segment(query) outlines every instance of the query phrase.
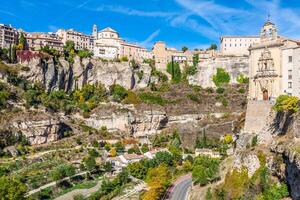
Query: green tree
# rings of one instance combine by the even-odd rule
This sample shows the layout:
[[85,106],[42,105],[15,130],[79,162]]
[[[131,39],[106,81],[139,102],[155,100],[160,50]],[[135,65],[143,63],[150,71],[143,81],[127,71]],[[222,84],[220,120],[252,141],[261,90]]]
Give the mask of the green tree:
[[276,102],[274,106],[273,107],[274,110],[278,112],[284,112],[289,111],[293,113],[297,112],[299,108],[298,104],[299,100],[298,97],[294,96],[284,95],[280,95],[276,100]]
[[91,171],[95,169],[96,168],[96,164],[95,157],[91,156],[89,156],[83,160],[85,168],[89,171]]
[[75,45],[74,41],[72,41],[68,40],[67,42],[66,40],[66,43],[63,49],[64,55],[65,55],[65,59],[70,63],[73,63],[74,62],[74,58],[76,54]]
[[218,178],[219,170],[219,166],[220,162],[219,159],[215,159],[208,156],[199,156],[194,160],[193,167],[192,176],[194,181],[196,184],[205,185],[217,179]]
[[23,33],[21,33],[19,39],[17,49],[20,50],[25,50],[27,46],[27,42],[25,37]]
[[184,51],[185,53],[188,49],[188,47],[184,46],[182,48],[183,53]]
[[6,176],[2,176],[1,178],[0,176],[0,199],[3,200],[21,200],[26,199],[25,196],[27,190],[27,186],[23,183],[18,180],[19,179],[7,177]]
[[237,78],[237,82],[240,84],[248,84],[249,82],[249,78],[244,75],[245,74],[240,74]]
[[217,48],[218,48],[216,44],[211,44],[211,46],[206,50],[217,50]]
[[144,143],[142,146],[141,150],[144,154],[145,153],[149,151],[149,149],[148,145]]
[[73,166],[69,164],[62,164],[53,169],[50,175],[51,176],[53,180],[57,181],[66,177],[69,177],[74,175],[75,174],[75,170],[74,166]]
[[80,59],[87,58],[89,58],[93,56],[93,53],[88,50],[79,50],[78,53],[78,57],[79,55]]
[[129,172],[132,176],[137,178],[140,179],[144,179],[146,177],[148,169],[140,162],[135,162],[130,164],[129,163],[128,168]]
[[213,77],[213,81],[215,85],[219,87],[220,86],[223,84],[228,84],[230,81],[230,77],[229,73],[224,70],[226,69],[221,68],[217,68],[217,72]]
[[167,71],[171,76],[172,74],[172,81],[175,83],[179,83],[181,80],[182,76],[180,66],[178,62],[171,62],[167,64]]
[[193,57],[193,67],[197,67],[199,62],[199,54],[194,54]]

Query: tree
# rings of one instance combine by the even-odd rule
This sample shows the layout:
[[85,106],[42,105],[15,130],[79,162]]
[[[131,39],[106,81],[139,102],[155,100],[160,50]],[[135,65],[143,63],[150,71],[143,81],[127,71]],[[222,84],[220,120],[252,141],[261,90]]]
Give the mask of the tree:
[[180,66],[178,62],[171,62],[167,64],[167,71],[171,76],[172,74],[172,81],[175,83],[179,83],[181,80],[182,76]]
[[213,81],[215,85],[219,87],[220,86],[223,84],[228,84],[230,81],[230,77],[229,73],[224,70],[226,69],[221,68],[217,68],[217,72],[214,76],[213,74]]
[[118,84],[113,84],[115,85],[110,86],[110,91],[114,99],[115,100],[119,102],[120,102],[126,98],[128,94],[127,95],[127,90],[122,86]]
[[110,154],[111,157],[116,157],[117,155],[117,151],[115,147],[113,147],[112,149],[111,147]]
[[199,54],[194,54],[193,57],[193,67],[197,67],[199,62]]
[[249,78],[244,75],[245,74],[240,74],[237,78],[237,82],[240,84],[248,84],[249,82]]
[[208,156],[199,156],[194,160],[193,167],[192,176],[194,181],[196,184],[205,185],[217,179],[218,177],[219,170],[219,166],[220,162],[219,159],[215,159]]
[[184,46],[182,48],[183,53],[184,51],[185,53],[188,49],[188,47]]
[[149,149],[148,145],[144,143],[145,144],[143,144],[141,149],[142,153],[145,153],[149,151]]
[[89,156],[83,160],[85,168],[89,171],[91,171],[95,169],[96,165],[95,157],[91,156]]
[[103,166],[104,170],[107,172],[111,172],[113,168],[111,163],[109,162],[105,162]]
[[53,169],[50,175],[51,176],[53,180],[57,181],[63,178],[73,176],[75,173],[75,169],[72,165],[68,164],[62,164]]
[[78,57],[79,55],[80,59],[87,58],[89,58],[93,56],[93,53],[88,50],[79,50],[78,53]]
[[16,47],[17,46],[13,45],[12,46],[10,50],[10,57],[11,63],[16,63],[17,62]]
[[17,47],[18,50],[25,50],[27,46],[26,38],[25,37],[23,33],[21,33],[19,39],[19,41]]
[[1,178],[0,176],[0,199],[3,200],[21,200],[26,199],[25,196],[27,190],[27,186],[23,183],[18,180],[19,179],[7,177],[6,176],[2,176]]
[[211,46],[206,50],[217,50],[217,48],[218,48],[216,44],[211,44]]
[[68,40],[67,42],[66,40],[66,43],[63,49],[65,57],[65,58],[69,63],[73,63],[74,62],[74,58],[76,54],[75,45],[74,41],[72,41]]
[[149,170],[141,163],[143,162],[136,162],[129,164],[128,167],[129,172],[132,176],[137,178],[139,179],[143,179],[145,178],[147,174],[147,170]]
[[284,95],[280,95],[276,100],[276,102],[274,106],[273,107],[274,110],[278,112],[286,112],[288,111],[293,113],[297,112],[299,108],[298,105],[299,100],[298,97],[294,96]]
[[168,152],[167,151],[164,151],[156,153],[154,160],[154,162],[156,162],[158,164],[164,163],[165,164],[168,166],[173,166],[174,164],[173,160],[173,156]]

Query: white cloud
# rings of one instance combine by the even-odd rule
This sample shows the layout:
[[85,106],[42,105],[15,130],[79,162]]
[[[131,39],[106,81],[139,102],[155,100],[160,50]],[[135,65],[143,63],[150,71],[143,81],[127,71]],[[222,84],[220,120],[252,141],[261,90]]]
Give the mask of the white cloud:
[[140,43],[141,45],[148,48],[152,46],[153,44],[153,40],[159,35],[161,30],[159,29],[155,31],[148,36],[144,41]]
[[0,10],[0,13],[11,16],[16,17],[17,17],[14,13],[4,10]]
[[53,25],[49,25],[48,28],[50,32],[57,32],[57,31],[59,28],[58,27]]
[[153,11],[147,11],[137,10],[125,7],[119,6],[99,6],[99,7],[95,9],[91,9],[89,10],[102,11],[109,11],[122,14],[130,15],[134,16],[147,17],[171,17],[175,15],[177,15],[177,13],[171,12]]

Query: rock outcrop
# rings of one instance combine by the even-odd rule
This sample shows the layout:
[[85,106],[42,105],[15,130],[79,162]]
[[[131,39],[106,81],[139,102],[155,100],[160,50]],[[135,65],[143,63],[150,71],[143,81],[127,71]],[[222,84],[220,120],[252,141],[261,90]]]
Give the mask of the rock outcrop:
[[[64,58],[59,58],[58,60],[52,59],[33,58],[30,62],[22,63],[21,64],[30,70],[21,71],[19,75],[30,81],[43,83],[47,91],[62,90],[68,92],[78,88],[80,89],[83,85],[88,84],[102,83],[107,88],[114,84],[119,84],[128,89],[148,87],[151,77],[151,67],[147,64],[140,64],[139,69],[134,71],[129,62],[105,62],[94,59],[80,59],[79,57],[75,57],[73,65],[64,60]],[[140,76],[136,75],[139,71]]]
[[190,76],[189,79],[189,84],[194,85],[198,85],[205,88],[208,87],[213,87],[215,86],[212,80],[213,75],[217,72],[217,68],[224,68],[230,75],[231,79],[231,83],[236,83],[237,81],[236,82],[237,77],[241,74],[248,76],[249,72],[249,68],[248,57],[218,57],[216,58],[208,59],[207,61],[199,63],[198,65],[197,72],[194,76]]

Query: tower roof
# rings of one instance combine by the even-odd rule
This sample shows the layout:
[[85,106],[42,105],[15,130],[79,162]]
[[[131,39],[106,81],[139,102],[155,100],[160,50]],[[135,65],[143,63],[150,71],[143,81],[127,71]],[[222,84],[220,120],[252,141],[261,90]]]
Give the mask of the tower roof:
[[106,28],[100,31],[103,32],[111,32],[116,33],[118,32],[113,29],[109,27]]

